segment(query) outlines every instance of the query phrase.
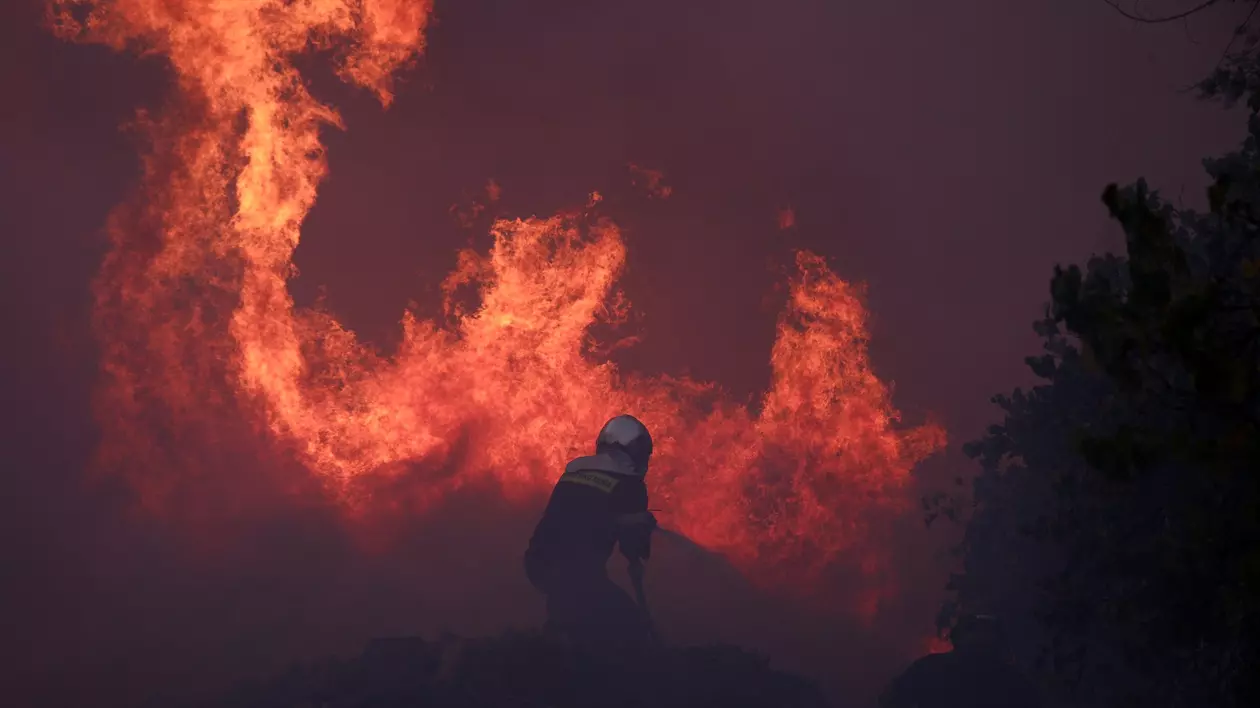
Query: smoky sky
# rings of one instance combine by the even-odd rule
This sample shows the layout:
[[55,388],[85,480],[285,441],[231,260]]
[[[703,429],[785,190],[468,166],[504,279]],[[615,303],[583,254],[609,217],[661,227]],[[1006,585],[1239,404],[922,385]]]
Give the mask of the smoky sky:
[[[449,208],[476,196],[490,178],[503,187],[498,216],[544,215],[584,202],[590,190],[627,195],[628,162],[663,171],[670,198],[618,197],[612,214],[625,229],[630,254],[622,285],[634,306],[638,347],[617,356],[627,370],[689,374],[720,383],[738,398],[752,398],[765,386],[784,269],[796,247],[823,253],[842,277],[868,284],[874,365],[911,423],[932,415],[949,430],[952,450],[921,467],[923,487],[969,472],[956,447],[995,419],[990,396],[1030,382],[1021,360],[1038,346],[1029,324],[1040,312],[1052,267],[1122,243],[1098,199],[1105,183],[1142,177],[1189,204],[1202,202],[1201,158],[1228,149],[1242,134],[1243,115],[1194,100],[1183,88],[1210,71],[1236,18],[1228,10],[1160,28],[1127,23],[1099,0],[845,2],[438,0],[426,57],[400,82],[396,104],[385,112],[365,93],[338,84],[319,57],[306,67],[315,94],[343,110],[347,131],[327,130],[330,171],[294,259],[300,272],[291,289],[300,304],[319,297],[361,336],[387,347],[410,300],[435,312],[440,278],[454,265],[455,249],[487,238],[456,225]],[[89,402],[97,366],[90,326],[90,280],[105,249],[104,219],[136,184],[139,140],[121,128],[140,107],[159,108],[169,79],[160,62],[57,42],[39,28],[36,3],[7,2],[0,30],[0,263],[4,342],[1,451],[6,479],[0,501],[0,601],[7,682],[32,695],[74,682],[135,694],[148,682],[170,686],[195,675],[234,676],[295,653],[338,649],[371,636],[432,630],[436,623],[415,607],[436,606],[470,632],[536,616],[512,559],[531,518],[476,494],[410,529],[415,549],[375,558],[355,551],[316,502],[236,532],[257,539],[249,553],[190,553],[159,524],[127,514],[127,489],[84,475],[96,434]],[[688,635],[757,636],[798,655],[811,670],[856,675],[867,652],[837,636],[791,635],[808,620],[772,622],[777,629],[736,631],[714,615]],[[945,578],[944,538],[910,523],[898,545],[920,548],[905,625],[889,629],[888,648],[929,629]],[[793,208],[797,226],[777,229],[778,210]],[[903,659],[887,648],[876,674]],[[479,607],[503,605],[476,627]],[[230,508],[210,519],[230,526]],[[1175,2],[1144,4],[1151,15]],[[335,629],[311,634],[315,621]]]

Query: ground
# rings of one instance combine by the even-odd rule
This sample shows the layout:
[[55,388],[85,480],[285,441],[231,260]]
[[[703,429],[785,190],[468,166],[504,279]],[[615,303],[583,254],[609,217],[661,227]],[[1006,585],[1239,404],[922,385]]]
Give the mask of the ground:
[[595,656],[537,633],[510,633],[493,638],[463,639],[457,637],[380,639],[372,641],[361,655],[350,659],[298,667],[279,677],[240,686],[228,696],[204,708],[603,708],[674,708],[826,708],[821,692],[810,681],[771,669],[765,658],[729,645],[663,649],[655,662],[622,662]]

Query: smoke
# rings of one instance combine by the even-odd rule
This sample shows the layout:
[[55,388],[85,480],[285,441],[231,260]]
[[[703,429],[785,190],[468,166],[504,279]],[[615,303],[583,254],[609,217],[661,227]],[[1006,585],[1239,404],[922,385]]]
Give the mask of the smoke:
[[[537,506],[506,503],[497,489],[464,489],[422,515],[375,516],[372,528],[349,526],[339,509],[316,496],[241,482],[251,475],[238,474],[230,490],[209,484],[190,490],[199,499],[175,519],[161,520],[128,512],[132,502],[126,489],[84,491],[81,503],[92,505],[92,519],[74,518],[74,511],[43,502],[44,513],[81,527],[74,531],[41,529],[44,557],[57,566],[35,580],[44,597],[28,597],[22,606],[39,610],[12,624],[23,641],[13,667],[22,675],[10,685],[34,699],[25,705],[122,706],[165,695],[181,699],[211,695],[239,679],[279,672],[293,662],[353,653],[369,638],[450,632],[468,636],[493,634],[512,626],[539,626],[542,602],[520,572],[521,550],[538,512]],[[863,626],[838,607],[798,604],[757,589],[721,558],[661,537],[650,565],[647,585],[658,623],[669,641],[679,643],[733,642],[769,653],[778,665],[819,677],[834,694],[853,698],[876,690],[880,675],[893,671],[908,649],[903,641],[887,641],[895,623]],[[843,583],[837,581],[823,597],[843,597]],[[624,571],[614,559],[611,574],[624,583]],[[917,626],[899,627],[905,638],[916,637]]]

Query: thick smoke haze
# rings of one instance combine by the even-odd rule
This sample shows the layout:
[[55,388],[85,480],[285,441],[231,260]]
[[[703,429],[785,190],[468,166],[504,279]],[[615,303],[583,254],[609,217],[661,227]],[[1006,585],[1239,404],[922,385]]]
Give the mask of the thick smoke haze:
[[[1178,90],[1205,74],[1219,55],[1229,18],[1217,15],[1183,27],[1135,28],[1095,0],[961,3],[665,2],[439,0],[425,59],[402,79],[395,105],[383,112],[370,96],[337,83],[318,57],[306,69],[317,97],[341,107],[348,131],[326,131],[331,172],[303,232],[292,291],[300,305],[319,298],[362,337],[387,347],[397,336],[398,314],[411,299],[433,315],[457,247],[486,244],[485,226],[461,228],[450,207],[481,198],[489,179],[503,191],[491,209],[500,216],[548,215],[604,190],[630,247],[622,285],[636,308],[631,327],[643,342],[613,357],[628,371],[693,374],[749,399],[765,388],[783,272],[795,247],[829,256],[841,277],[869,284],[873,363],[911,424],[934,414],[950,433],[952,449],[917,470],[924,490],[970,472],[955,449],[991,421],[990,395],[1027,381],[1021,358],[1036,345],[1028,324],[1039,312],[1052,264],[1115,245],[1118,236],[1097,199],[1104,183],[1144,175],[1164,190],[1198,202],[1204,184],[1197,161],[1232,144],[1240,116],[1196,103]],[[37,3],[12,2],[0,24],[0,278],[5,348],[0,446],[6,477],[0,507],[1,682],[26,705],[117,706],[151,693],[198,693],[302,659],[352,651],[370,637],[441,631],[475,634],[541,622],[541,603],[522,577],[519,556],[538,509],[506,504],[488,490],[466,489],[426,516],[386,515],[367,528],[350,526],[298,469],[267,459],[245,442],[213,451],[224,473],[184,486],[177,519],[138,514],[131,488],[87,472],[97,437],[90,395],[98,377],[89,285],[105,249],[104,220],[136,183],[139,140],[123,129],[139,107],[158,107],[168,87],[162,63],[59,42],[40,29]],[[911,514],[890,539],[903,592],[872,627],[840,619],[823,598],[801,606],[753,591],[719,562],[661,543],[648,580],[659,621],[673,640],[738,640],[823,679],[836,698],[866,706],[879,684],[924,647],[949,566],[946,534],[925,531]],[[629,163],[663,171],[669,199],[651,199],[630,185]],[[824,588],[843,598],[846,579],[834,578]],[[780,214],[790,207],[795,224],[781,230]]]

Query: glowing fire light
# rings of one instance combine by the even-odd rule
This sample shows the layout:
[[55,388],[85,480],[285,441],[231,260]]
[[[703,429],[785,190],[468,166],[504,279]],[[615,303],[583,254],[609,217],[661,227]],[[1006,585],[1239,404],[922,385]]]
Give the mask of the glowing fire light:
[[[152,140],[138,197],[115,212],[109,225],[114,244],[97,281],[97,315],[105,381],[100,394],[105,455],[121,459],[172,444],[161,436],[204,420],[203,411],[217,408],[251,416],[271,444],[290,451],[351,509],[360,503],[363,480],[438,470],[424,485],[434,500],[463,483],[492,481],[513,498],[547,489],[567,458],[588,448],[593,431],[615,412],[634,411],[656,432],[659,452],[651,479],[656,505],[670,509],[669,523],[749,569],[810,572],[849,554],[863,572],[879,572],[871,546],[870,510],[898,511],[912,466],[943,444],[945,434],[934,425],[899,431],[887,388],[873,375],[866,356],[866,314],[858,291],[832,274],[820,257],[802,252],[771,356],[774,377],[758,414],[723,399],[714,386],[686,380],[626,376],[589,353],[589,327],[625,315],[627,303],[614,288],[626,254],[616,225],[581,212],[495,224],[489,253],[463,252],[444,285],[449,324],[402,316],[403,342],[389,359],[366,347],[326,312],[296,309],[287,289],[300,230],[327,170],[319,127],[340,124],[337,112],[311,97],[291,58],[314,49],[336,49],[340,76],[391,103],[391,77],[422,53],[431,0],[50,0],[50,16],[59,36],[164,56],[176,80],[172,101],[156,119],[142,116]],[[149,470],[133,480],[156,500],[176,483]],[[456,293],[470,286],[479,294],[479,306],[463,312]],[[478,430],[475,444],[456,452],[457,439]]]

